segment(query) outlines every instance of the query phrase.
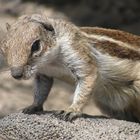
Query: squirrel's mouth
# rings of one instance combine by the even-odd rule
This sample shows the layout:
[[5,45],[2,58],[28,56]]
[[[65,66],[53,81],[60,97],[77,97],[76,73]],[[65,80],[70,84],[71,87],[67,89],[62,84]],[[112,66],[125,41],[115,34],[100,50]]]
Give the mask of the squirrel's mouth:
[[37,70],[37,66],[32,66],[28,65],[24,67],[23,77],[21,77],[25,80],[28,80],[29,79],[35,74]]
[[37,66],[33,66],[27,65],[23,67],[22,66],[18,67],[12,67],[11,70],[11,74],[13,77],[14,78],[18,80],[24,79],[25,80],[29,79],[35,74],[37,70]]

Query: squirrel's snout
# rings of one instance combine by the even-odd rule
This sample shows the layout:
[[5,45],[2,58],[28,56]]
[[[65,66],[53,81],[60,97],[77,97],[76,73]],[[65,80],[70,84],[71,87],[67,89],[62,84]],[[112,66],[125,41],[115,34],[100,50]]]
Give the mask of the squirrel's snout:
[[23,76],[23,67],[12,67],[11,70],[11,75],[16,79],[21,79]]

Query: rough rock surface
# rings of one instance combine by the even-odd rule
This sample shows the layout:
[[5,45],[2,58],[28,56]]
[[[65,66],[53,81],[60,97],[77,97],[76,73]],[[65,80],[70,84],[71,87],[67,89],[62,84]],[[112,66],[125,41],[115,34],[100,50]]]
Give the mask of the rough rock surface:
[[17,113],[9,115],[5,117],[0,120],[0,138],[6,140],[57,140],[70,140],[68,139],[75,140],[126,140],[140,140],[140,125],[137,123],[128,122],[124,121],[121,121],[113,119],[94,118],[90,117],[83,118],[79,118],[72,122],[66,122],[62,120],[55,118],[52,112],[45,112],[47,113],[43,113],[34,115],[29,115],[21,113]]

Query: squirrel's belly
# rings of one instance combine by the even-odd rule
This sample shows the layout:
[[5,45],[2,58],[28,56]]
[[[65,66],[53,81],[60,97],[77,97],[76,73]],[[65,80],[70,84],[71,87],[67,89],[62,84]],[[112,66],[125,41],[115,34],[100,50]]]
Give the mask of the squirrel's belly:
[[64,81],[70,84],[74,84],[75,82],[75,78],[72,74],[71,71],[70,71],[64,67],[62,66],[47,65],[47,66],[39,68],[39,73],[41,73],[54,78]]

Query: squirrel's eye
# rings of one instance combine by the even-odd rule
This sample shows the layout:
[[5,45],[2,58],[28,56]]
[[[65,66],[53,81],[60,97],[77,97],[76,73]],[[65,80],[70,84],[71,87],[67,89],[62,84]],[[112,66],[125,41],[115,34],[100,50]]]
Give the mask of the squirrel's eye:
[[36,40],[32,45],[31,50],[31,54],[33,54],[35,52],[39,51],[40,47],[40,40]]

